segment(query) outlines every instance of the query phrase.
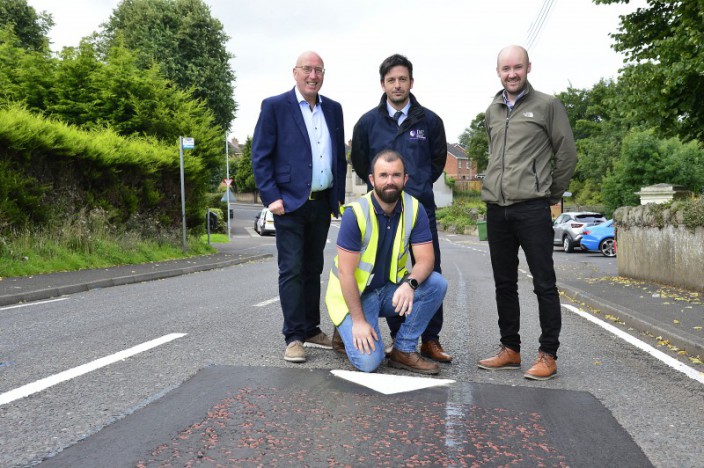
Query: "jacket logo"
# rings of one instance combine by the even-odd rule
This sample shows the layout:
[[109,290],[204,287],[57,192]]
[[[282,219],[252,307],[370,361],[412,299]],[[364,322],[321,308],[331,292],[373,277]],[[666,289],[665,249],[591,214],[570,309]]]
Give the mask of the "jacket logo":
[[424,131],[424,129],[419,129],[415,130],[410,130],[410,139],[413,140],[424,140],[426,139]]
[[532,112],[525,112],[524,111],[523,116],[529,118],[533,118],[534,116]]

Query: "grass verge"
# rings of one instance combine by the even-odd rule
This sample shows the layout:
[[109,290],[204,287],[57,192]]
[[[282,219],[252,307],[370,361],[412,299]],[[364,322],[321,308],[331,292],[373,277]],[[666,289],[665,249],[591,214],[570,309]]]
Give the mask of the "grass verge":
[[37,231],[28,230],[0,235],[0,277],[12,277],[96,268],[170,260],[215,253],[216,249],[198,237],[192,236],[187,239],[187,253],[183,254],[183,247],[180,233],[120,231],[106,224],[102,216],[91,213],[66,222],[54,229]]

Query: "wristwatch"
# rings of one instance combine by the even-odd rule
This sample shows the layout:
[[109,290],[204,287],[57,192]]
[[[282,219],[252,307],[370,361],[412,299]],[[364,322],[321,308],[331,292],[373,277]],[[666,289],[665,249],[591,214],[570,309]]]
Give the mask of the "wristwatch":
[[410,287],[414,290],[416,290],[419,286],[419,285],[418,281],[414,278],[409,277],[404,280],[410,285]]

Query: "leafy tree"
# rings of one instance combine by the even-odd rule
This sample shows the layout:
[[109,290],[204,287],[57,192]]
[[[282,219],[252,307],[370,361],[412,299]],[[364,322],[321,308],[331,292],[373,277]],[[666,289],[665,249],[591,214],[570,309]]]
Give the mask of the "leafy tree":
[[234,179],[238,192],[248,192],[255,191],[257,188],[254,180],[251,156],[252,142],[252,138],[248,136],[245,144],[243,148],[243,152],[242,156],[236,159],[235,166],[235,172]]
[[5,26],[11,26],[23,47],[29,50],[38,51],[43,51],[48,49],[48,40],[47,35],[54,23],[51,15],[45,12],[38,13],[34,8],[28,5],[26,0],[0,0],[0,27]]
[[590,89],[576,89],[571,87],[557,96],[566,108],[575,137],[578,156],[577,167],[569,188],[577,204],[596,205],[602,203],[602,178],[611,171],[614,161],[619,158],[621,143],[629,124],[620,114],[619,95],[618,85],[614,82],[602,80]]
[[100,39],[104,51],[122,40],[125,46],[139,54],[141,68],[148,69],[156,61],[165,75],[183,90],[191,90],[196,98],[203,100],[211,111],[221,131],[227,129],[235,114],[236,106],[233,96],[234,73],[230,67],[229,60],[232,56],[226,50],[227,37],[221,22],[211,16],[210,8],[201,0],[123,0],[113,12]]
[[[629,111],[631,120],[645,123],[664,136],[678,135],[687,140],[704,138],[704,55],[700,52],[704,41],[704,31],[701,12],[704,7],[702,0],[683,1],[667,0],[647,0],[649,8],[639,8],[635,12],[622,16],[619,32],[611,35],[616,41],[614,49],[625,54],[630,63],[623,71],[620,80],[624,87],[623,104]],[[628,0],[593,0],[598,4],[628,3]]]
[[0,107],[10,102],[21,102],[30,110],[39,111],[43,110],[51,94],[51,90],[55,83],[54,76],[56,61],[51,58],[48,51],[35,51],[24,47],[19,39],[10,27],[0,27],[0,94],[5,102],[0,102]]
[[606,205],[612,209],[626,205],[638,205],[639,197],[636,193],[643,187],[660,183],[670,183],[683,185],[697,194],[704,188],[704,152],[698,142],[684,143],[676,137],[664,140],[658,138],[653,130],[642,131],[633,129],[624,139],[619,158],[614,164],[613,171],[604,178],[603,189]]
[[479,113],[459,137],[459,143],[465,150],[468,156],[477,163],[477,171],[481,172],[485,170],[488,164],[488,137],[485,125],[485,113]]

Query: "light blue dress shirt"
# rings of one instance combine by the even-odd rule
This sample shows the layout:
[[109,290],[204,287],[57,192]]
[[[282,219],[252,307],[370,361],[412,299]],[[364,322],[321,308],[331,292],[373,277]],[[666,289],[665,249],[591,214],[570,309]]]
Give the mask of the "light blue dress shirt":
[[333,183],[332,162],[332,153],[330,133],[328,129],[321,105],[322,98],[318,95],[318,101],[312,111],[307,101],[296,87],[295,91],[306,127],[310,141],[312,153],[312,177],[311,192],[321,191],[332,187]]

